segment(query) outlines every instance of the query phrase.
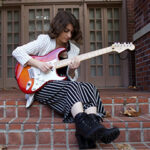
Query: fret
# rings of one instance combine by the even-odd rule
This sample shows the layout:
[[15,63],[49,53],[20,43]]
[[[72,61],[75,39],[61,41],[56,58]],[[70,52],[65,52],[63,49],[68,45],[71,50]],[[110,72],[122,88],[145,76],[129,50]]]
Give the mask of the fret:
[[[102,55],[106,53],[112,52],[112,48],[110,47],[107,48],[99,49],[95,51],[90,52],[83,54],[82,54],[78,56],[76,57],[78,57],[80,61],[86,60],[97,56]],[[71,60],[69,59],[65,59],[63,60],[57,61],[54,65],[56,69],[66,66],[70,63]]]
[[102,55],[106,53],[112,52],[113,51],[111,47],[106,48],[100,49],[99,49],[95,51],[90,52],[83,54],[82,54],[78,56],[80,61],[81,61],[92,58],[97,56]]
[[54,63],[54,65],[56,69],[66,66],[70,63],[71,60],[69,59],[63,59],[65,60],[56,61],[58,62]]
[[[135,47],[132,43],[128,44],[124,43],[125,44],[116,43],[111,46],[106,48],[100,49],[93,51],[83,54],[77,56],[79,59],[81,61],[95,57],[101,55],[115,51],[116,52],[120,53],[127,49],[132,50],[136,49],[135,48]],[[56,62],[55,63],[54,65],[56,69],[66,66],[71,62],[71,59],[63,59],[65,60],[60,60]]]

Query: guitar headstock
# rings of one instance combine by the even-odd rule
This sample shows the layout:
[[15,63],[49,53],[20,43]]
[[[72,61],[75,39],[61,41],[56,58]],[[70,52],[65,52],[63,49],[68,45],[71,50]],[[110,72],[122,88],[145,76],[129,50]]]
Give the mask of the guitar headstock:
[[131,43],[122,43],[124,44],[119,43],[115,43],[112,45],[112,49],[117,52],[120,53],[127,49],[131,50],[132,51],[135,49],[135,45]]

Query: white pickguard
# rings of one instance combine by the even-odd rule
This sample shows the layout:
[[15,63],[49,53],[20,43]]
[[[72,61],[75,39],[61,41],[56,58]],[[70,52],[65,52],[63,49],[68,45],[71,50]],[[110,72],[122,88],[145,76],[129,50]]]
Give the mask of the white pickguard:
[[[33,67],[29,68],[33,70],[32,71],[33,73],[31,78],[34,78],[34,83],[32,89],[32,91],[36,91],[38,89],[44,84],[49,81],[54,80],[63,80],[67,77],[62,77],[58,76],[56,72],[56,68],[54,66],[49,72],[45,73],[40,70],[40,69]],[[53,60],[49,62],[46,62],[51,64],[52,64],[52,65],[58,60],[54,59],[56,60]]]

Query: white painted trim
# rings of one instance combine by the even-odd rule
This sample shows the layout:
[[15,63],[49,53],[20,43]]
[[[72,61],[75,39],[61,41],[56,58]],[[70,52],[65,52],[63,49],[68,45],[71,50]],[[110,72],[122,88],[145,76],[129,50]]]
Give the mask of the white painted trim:
[[133,35],[133,41],[135,41],[150,31],[150,23],[149,23],[141,29]]

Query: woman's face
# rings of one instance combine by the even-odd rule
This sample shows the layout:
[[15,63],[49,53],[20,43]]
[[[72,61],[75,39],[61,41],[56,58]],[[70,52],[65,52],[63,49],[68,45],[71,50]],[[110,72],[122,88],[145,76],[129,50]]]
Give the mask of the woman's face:
[[61,32],[57,39],[60,43],[65,44],[66,43],[71,39],[73,31],[73,27],[72,24],[68,24],[64,30],[65,31]]

